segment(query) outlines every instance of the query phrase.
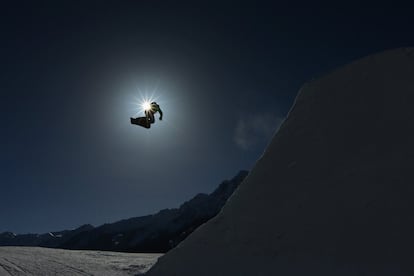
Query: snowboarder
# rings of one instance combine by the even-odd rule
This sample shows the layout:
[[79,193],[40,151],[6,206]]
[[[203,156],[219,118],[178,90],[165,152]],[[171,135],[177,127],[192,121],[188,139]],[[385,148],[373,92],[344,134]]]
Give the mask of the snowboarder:
[[151,102],[146,108],[145,106],[145,117],[131,118],[130,117],[131,123],[131,124],[135,124],[146,128],[150,128],[151,124],[155,123],[155,119],[154,114],[158,112],[159,112],[160,115],[159,120],[162,120],[163,114],[163,113],[159,105],[155,102]]

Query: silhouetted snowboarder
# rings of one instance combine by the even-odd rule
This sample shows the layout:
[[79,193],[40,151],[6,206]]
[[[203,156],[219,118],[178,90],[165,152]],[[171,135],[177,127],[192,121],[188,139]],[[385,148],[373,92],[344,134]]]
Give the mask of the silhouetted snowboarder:
[[151,124],[152,124],[156,121],[155,120],[154,114],[158,112],[159,112],[160,115],[159,120],[162,120],[163,114],[163,113],[160,107],[156,102],[153,102],[149,104],[149,105],[145,110],[145,117],[131,118],[130,117],[131,123],[131,124],[135,124],[146,128],[150,128]]

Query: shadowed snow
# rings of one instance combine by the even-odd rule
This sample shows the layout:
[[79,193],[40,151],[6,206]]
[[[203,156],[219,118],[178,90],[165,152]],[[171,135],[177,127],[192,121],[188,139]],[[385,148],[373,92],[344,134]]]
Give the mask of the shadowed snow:
[[414,48],[404,48],[384,52],[358,60],[303,86],[291,110],[262,156],[248,175],[217,216],[193,232],[186,240],[163,256],[149,271],[148,275],[308,275],[414,275],[412,260],[414,244],[414,72]]

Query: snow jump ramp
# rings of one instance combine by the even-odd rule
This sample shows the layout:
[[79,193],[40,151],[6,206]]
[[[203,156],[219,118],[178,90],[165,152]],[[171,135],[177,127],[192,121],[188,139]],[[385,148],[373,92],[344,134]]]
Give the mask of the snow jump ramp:
[[414,48],[401,48],[383,52],[357,60],[318,79],[305,84],[301,89],[290,112],[262,156],[257,162],[251,172],[216,217],[200,227],[177,247],[159,259],[146,275],[307,275],[414,275],[413,259],[414,255]]

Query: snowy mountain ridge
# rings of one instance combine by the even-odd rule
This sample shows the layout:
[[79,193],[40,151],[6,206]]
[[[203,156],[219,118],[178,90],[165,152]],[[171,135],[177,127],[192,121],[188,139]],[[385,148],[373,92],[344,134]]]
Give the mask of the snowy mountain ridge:
[[190,200],[182,204],[179,208],[167,209],[161,210],[157,214],[127,219],[95,227],[89,224],[83,225],[73,230],[67,230],[42,234],[28,234],[16,235],[10,232],[6,232],[0,233],[0,246],[37,246],[54,248],[73,249],[106,250],[124,252],[165,252],[175,246],[180,242],[199,226],[215,216],[220,210],[229,197],[247,175],[247,171],[240,171],[233,179],[222,182],[217,189],[210,194],[198,194]]

